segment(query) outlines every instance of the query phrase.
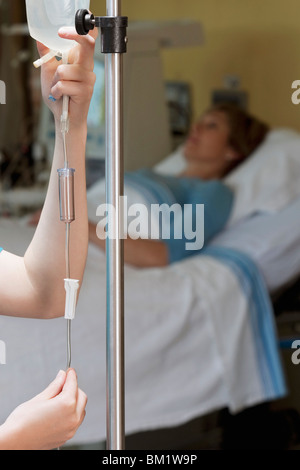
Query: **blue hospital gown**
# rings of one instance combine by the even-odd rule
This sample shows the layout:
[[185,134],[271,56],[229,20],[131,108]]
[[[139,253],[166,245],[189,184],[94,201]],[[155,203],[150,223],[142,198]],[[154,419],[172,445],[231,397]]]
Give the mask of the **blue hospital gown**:
[[[221,180],[202,180],[198,178],[177,177],[160,175],[149,169],[145,169],[132,172],[125,173],[125,183],[140,191],[150,204],[167,204],[170,206],[174,204],[179,204],[184,214],[185,205],[190,205],[191,212],[193,220],[193,225],[195,228],[196,206],[200,204],[204,204],[204,244],[206,244],[223,229],[230,216],[233,203],[233,192]],[[170,220],[170,235],[169,239],[162,239],[166,243],[168,250],[169,263],[177,261],[199,252],[194,250],[186,249],[187,244],[193,240],[187,240],[183,230],[182,238],[178,238],[174,237],[174,221]]]

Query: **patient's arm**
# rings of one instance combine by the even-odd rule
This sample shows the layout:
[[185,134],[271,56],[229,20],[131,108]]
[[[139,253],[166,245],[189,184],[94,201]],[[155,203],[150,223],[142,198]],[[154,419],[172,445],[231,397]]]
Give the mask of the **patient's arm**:
[[[59,220],[59,210],[57,169],[63,167],[62,142],[59,130],[57,135],[53,166],[47,195],[39,223],[32,241],[23,258],[4,251],[0,255],[0,314],[14,316],[49,318],[63,315],[65,294],[63,280],[66,276],[65,269],[65,224]],[[76,169],[76,186],[75,197],[76,219],[71,225],[70,247],[71,277],[82,281],[87,251],[88,239],[88,231],[85,189],[85,172],[84,163],[86,131],[84,126],[73,133],[70,129],[69,141],[70,165]]]
[[[88,243],[88,226],[86,196],[85,157],[85,147],[87,131],[87,116],[95,79],[93,71],[94,63],[93,59],[95,40],[92,36],[79,37],[76,33],[67,33],[61,37],[74,40],[80,43],[70,52],[68,65],[60,65],[55,59],[42,66],[43,97],[48,104],[55,117],[56,137],[54,156],[48,191],[40,219],[33,239],[24,256],[19,257],[4,251],[0,255],[0,315],[46,318],[58,317],[64,314],[65,293],[63,280],[66,276],[65,265],[65,224],[59,219],[59,205],[57,169],[64,167],[63,141],[60,129],[61,97],[64,93],[70,97],[70,129],[67,139],[69,166],[76,169],[76,186],[75,197],[76,219],[71,225],[70,249],[71,277],[82,281],[86,259]],[[42,56],[48,51],[44,46],[38,45]],[[50,92],[56,101],[48,100]]]
[[[124,240],[124,262],[138,268],[162,267],[168,265],[168,253],[166,244],[160,240],[135,239],[128,238]],[[101,249],[105,251],[105,241],[97,236],[95,223],[89,222],[89,240]]]

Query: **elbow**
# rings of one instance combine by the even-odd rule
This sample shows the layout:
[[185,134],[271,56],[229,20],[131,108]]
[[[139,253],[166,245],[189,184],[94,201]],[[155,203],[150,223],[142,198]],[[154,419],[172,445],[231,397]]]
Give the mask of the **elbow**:
[[40,319],[44,319],[46,320],[59,318],[64,316],[65,304],[65,288],[61,285],[46,291],[42,293],[40,291],[38,296],[36,296],[35,309],[35,317]]
[[[43,319],[54,319],[64,317],[66,313],[66,298],[67,294],[65,289],[61,289],[57,294],[53,300],[53,297],[50,299],[44,304]],[[79,289],[74,290],[70,297],[74,296],[76,306],[77,306],[80,289],[80,286]],[[73,300],[69,302],[69,306],[73,307]]]
[[[59,271],[53,275],[49,276],[47,272],[42,274],[33,276],[25,263],[25,273],[24,277],[27,283],[26,286],[26,306],[24,315],[30,318],[43,319],[53,319],[63,317],[65,314],[66,292],[64,285],[64,274]],[[81,286],[83,279],[83,268],[80,267],[80,269],[74,270],[74,275],[79,281],[79,285]],[[78,291],[77,298],[78,298],[80,288]]]
[[53,307],[46,311],[43,316],[43,319],[48,320],[50,320],[60,318],[64,316],[64,310],[63,308],[59,308]]
[[64,316],[65,304],[65,300],[62,298],[58,299],[49,299],[45,300],[38,310],[39,311],[38,318],[48,320],[52,319],[56,319]]

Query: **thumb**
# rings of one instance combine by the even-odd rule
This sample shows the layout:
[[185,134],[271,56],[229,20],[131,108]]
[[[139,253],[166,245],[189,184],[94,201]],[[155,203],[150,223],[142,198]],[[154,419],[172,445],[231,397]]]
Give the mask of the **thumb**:
[[66,372],[62,370],[61,370],[56,377],[43,392],[40,393],[37,397],[45,400],[54,398],[55,397],[59,394],[60,394],[65,384],[66,378]]

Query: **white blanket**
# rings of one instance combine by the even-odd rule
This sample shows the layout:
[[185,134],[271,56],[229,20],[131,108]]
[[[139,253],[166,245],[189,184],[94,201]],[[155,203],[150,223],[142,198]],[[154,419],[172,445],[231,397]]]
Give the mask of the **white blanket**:
[[[125,267],[125,337],[126,379],[126,433],[130,433],[181,424],[193,418],[227,406],[234,412],[265,400],[266,395],[258,370],[248,305],[237,278],[229,268],[214,258],[204,256],[191,258],[163,269],[138,270]],[[106,435],[105,278],[105,255],[90,245],[85,277],[75,319],[72,325],[72,365],[76,368],[81,388],[88,394],[87,416],[73,441],[83,443],[104,440]],[[7,364],[0,366],[0,422],[4,421],[15,406],[39,393],[66,364],[66,321],[62,319],[48,321],[17,319],[2,317],[0,321],[0,339],[7,344]],[[0,243],[5,249],[22,254],[32,237],[33,230],[16,221],[0,220]]]

